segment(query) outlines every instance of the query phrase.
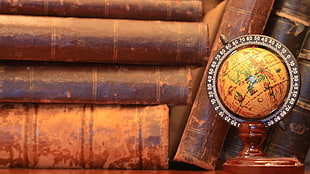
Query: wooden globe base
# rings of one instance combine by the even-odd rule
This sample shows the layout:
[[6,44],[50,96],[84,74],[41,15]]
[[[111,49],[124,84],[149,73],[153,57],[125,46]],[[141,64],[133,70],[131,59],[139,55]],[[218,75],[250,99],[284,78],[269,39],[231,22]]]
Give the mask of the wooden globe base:
[[223,169],[224,173],[235,174],[249,174],[247,173],[256,174],[272,174],[276,173],[287,174],[300,174],[304,173],[304,165],[295,158],[272,158],[264,157],[265,155],[262,150],[261,146],[266,138],[266,131],[263,123],[259,122],[244,122],[240,124],[239,131],[239,135],[244,145],[243,149],[240,152],[238,157],[232,158],[227,160],[223,165]]
[[277,173],[282,174],[303,174],[304,172],[304,165],[301,163],[295,158],[278,158],[256,157],[236,157],[228,160],[224,163],[223,168],[224,173],[235,174],[273,174]]

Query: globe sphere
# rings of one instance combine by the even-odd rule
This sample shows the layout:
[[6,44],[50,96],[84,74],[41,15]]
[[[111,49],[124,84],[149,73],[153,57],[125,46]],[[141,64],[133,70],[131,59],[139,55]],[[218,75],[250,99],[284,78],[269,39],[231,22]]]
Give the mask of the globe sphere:
[[245,47],[247,48],[242,48],[234,52],[223,61],[218,72],[217,81],[217,89],[219,97],[225,107],[232,113],[240,117],[252,119],[266,117],[270,115],[281,106],[286,98],[289,88],[289,78],[288,71],[283,61],[275,54],[265,49],[257,47]]

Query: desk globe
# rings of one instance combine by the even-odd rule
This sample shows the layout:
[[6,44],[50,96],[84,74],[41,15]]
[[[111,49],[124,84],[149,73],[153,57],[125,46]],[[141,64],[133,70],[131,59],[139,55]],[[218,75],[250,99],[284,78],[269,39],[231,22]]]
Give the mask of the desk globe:
[[229,173],[261,173],[265,174],[278,172],[283,173],[303,173],[305,167],[295,158],[270,158],[264,157],[264,153],[261,147],[266,137],[266,128],[275,124],[285,117],[293,108],[297,101],[300,88],[300,79],[296,60],[290,51],[280,42],[270,37],[262,35],[245,35],[229,41],[222,35],[221,39],[224,45],[215,56],[208,67],[207,82],[207,90],[210,101],[216,112],[226,121],[230,124],[239,128],[239,135],[244,145],[238,156],[227,160],[223,166],[223,170]]
[[287,70],[283,62],[270,51],[256,47],[250,47],[246,48],[243,48],[235,52],[224,60],[219,70],[217,82],[218,95],[226,107],[233,113],[239,116],[253,119],[266,117],[281,106],[288,92],[289,84],[289,78]]

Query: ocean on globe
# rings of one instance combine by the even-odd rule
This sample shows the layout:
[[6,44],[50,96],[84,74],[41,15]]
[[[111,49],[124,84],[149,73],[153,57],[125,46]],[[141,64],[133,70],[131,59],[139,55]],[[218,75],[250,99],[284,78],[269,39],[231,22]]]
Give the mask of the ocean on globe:
[[246,47],[248,48],[243,48],[233,53],[223,61],[218,71],[217,82],[217,91],[220,99],[224,106],[231,112],[237,116],[246,118],[255,119],[266,117],[270,115],[278,108],[282,105],[287,95],[289,88],[289,80],[288,71],[281,59],[271,52],[265,49],[256,47]]

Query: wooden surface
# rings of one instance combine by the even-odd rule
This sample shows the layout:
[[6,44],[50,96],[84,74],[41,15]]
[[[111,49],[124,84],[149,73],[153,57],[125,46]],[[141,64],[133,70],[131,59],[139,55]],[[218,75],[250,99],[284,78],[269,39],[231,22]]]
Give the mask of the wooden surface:
[[[190,171],[170,170],[83,170],[77,169],[79,170],[55,169],[0,169],[0,174],[223,174],[223,172],[221,171]],[[304,174],[310,174],[310,170],[306,170]]]

